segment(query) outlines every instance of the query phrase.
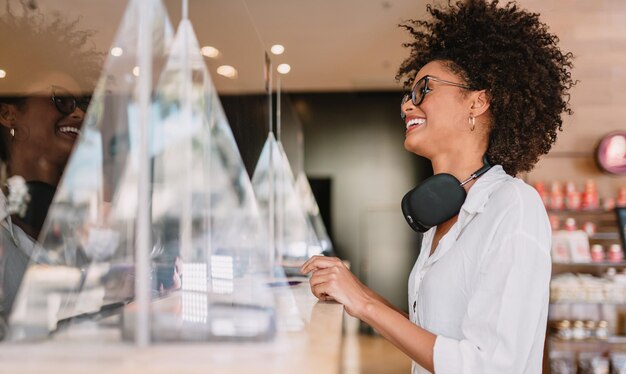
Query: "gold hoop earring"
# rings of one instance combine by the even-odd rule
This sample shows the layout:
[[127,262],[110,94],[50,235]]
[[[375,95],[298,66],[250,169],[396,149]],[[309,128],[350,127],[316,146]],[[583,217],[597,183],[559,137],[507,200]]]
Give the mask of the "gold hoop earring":
[[473,116],[469,116],[470,131],[474,132],[473,131],[475,130],[475,117]]

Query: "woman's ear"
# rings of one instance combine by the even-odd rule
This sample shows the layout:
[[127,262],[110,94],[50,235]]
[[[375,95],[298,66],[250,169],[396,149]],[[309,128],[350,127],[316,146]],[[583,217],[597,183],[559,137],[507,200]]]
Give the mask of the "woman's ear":
[[7,128],[13,128],[15,124],[16,115],[17,113],[17,109],[15,105],[3,103],[0,106],[0,124]]
[[487,111],[490,105],[490,99],[486,91],[487,90],[481,90],[473,93],[472,97],[471,106],[472,115],[475,117],[479,117]]

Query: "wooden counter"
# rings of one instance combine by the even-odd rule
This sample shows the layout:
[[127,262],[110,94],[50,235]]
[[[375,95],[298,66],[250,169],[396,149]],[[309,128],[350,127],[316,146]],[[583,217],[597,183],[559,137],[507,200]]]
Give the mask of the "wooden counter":
[[140,349],[127,342],[120,342],[120,329],[83,328],[79,331],[60,335],[51,340],[34,343],[7,343],[0,345],[0,373],[69,374],[102,373],[110,374],[115,373],[133,374],[150,373],[184,374],[191,373],[259,373],[264,374],[293,373],[316,373],[331,374],[340,372],[343,307],[335,303],[318,302],[312,295],[306,281],[299,285],[291,287],[303,325],[298,331],[279,331],[273,339],[267,342],[225,343],[185,343],[167,344],[157,343],[147,348]]

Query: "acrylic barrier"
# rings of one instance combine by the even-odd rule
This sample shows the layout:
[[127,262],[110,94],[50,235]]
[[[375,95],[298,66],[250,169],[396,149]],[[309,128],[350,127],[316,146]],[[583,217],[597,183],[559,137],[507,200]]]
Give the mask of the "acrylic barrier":
[[[0,88],[3,121],[0,151],[6,186],[0,199],[2,251],[0,273],[1,296],[0,325],[4,341],[44,341],[80,332],[84,323],[122,341],[137,339],[137,330],[147,330],[150,341],[268,341],[282,332],[303,329],[303,319],[281,266],[285,258],[303,260],[322,251],[314,228],[296,191],[296,182],[280,140],[273,137],[273,75],[271,62],[247,12],[245,1],[191,3],[154,0],[130,0],[122,10],[116,2],[107,11],[94,2],[13,3],[1,12],[1,35],[20,35],[24,44],[35,48],[42,58],[33,59],[17,51],[2,53],[10,56]],[[214,74],[215,63],[202,54],[202,39],[217,42],[226,35],[235,35],[247,46],[228,39],[221,53],[253,65],[229,77]],[[252,179],[232,130],[244,126],[264,132]],[[255,96],[259,115],[245,117],[227,116],[221,99],[226,95]],[[100,14],[119,14],[115,33],[106,27],[113,22]],[[173,24],[172,14],[180,15]]]

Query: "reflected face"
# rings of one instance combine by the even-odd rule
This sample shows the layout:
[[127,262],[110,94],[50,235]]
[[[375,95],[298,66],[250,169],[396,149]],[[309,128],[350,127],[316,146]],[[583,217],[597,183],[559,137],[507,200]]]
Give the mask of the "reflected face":
[[17,111],[15,119],[15,137],[10,140],[11,148],[11,159],[15,161],[20,158],[37,162],[41,165],[57,165],[64,166],[73,148],[75,142],[81,129],[85,113],[83,104],[73,98],[80,97],[80,90],[76,82],[67,75],[57,74],[51,74],[28,88],[26,97],[23,103]]
[[402,108],[406,129],[404,147],[409,151],[432,160],[439,154],[460,149],[468,139],[469,128],[468,123],[470,105],[466,89],[453,84],[463,85],[467,84],[462,79],[452,72],[441,61],[434,61],[425,65],[417,74],[413,85],[424,82],[423,77],[428,76],[435,78],[428,81],[427,93],[420,100],[416,100],[417,105],[410,99],[402,104]]

